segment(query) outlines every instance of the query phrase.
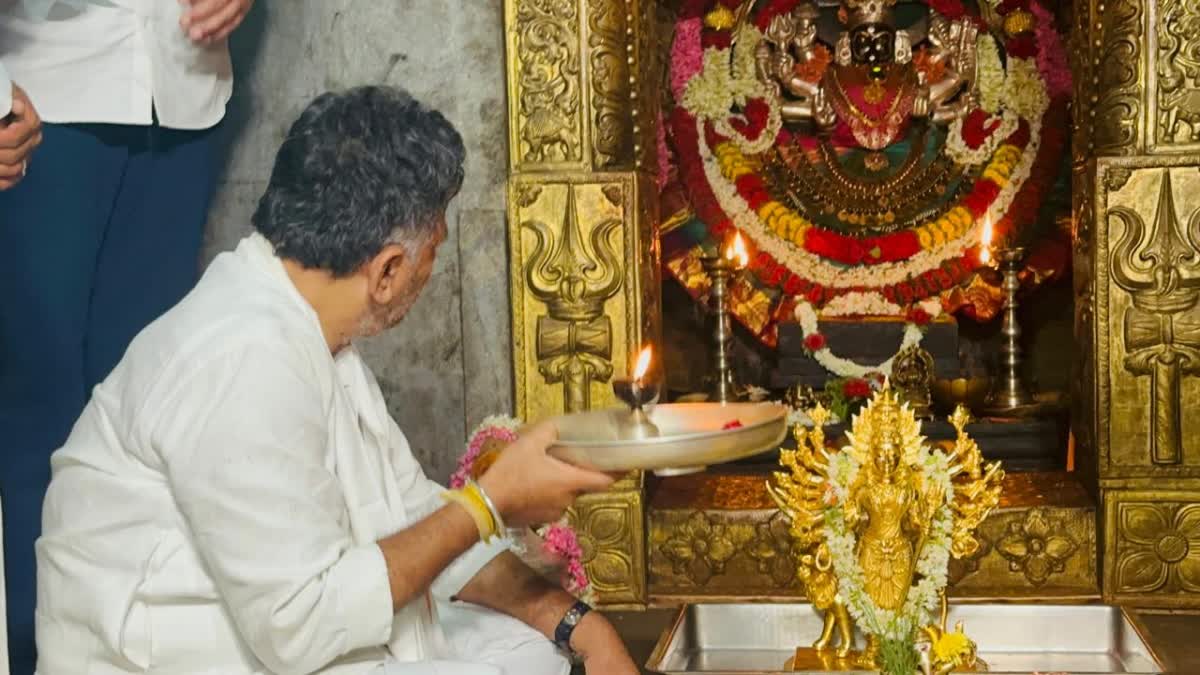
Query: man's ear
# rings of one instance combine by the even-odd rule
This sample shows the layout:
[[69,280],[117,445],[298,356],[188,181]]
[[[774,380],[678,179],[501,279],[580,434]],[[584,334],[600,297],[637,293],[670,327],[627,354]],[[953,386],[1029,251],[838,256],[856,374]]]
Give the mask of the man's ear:
[[403,292],[408,260],[407,250],[404,246],[396,244],[388,244],[374,257],[365,264],[364,271],[367,277],[368,293],[373,300],[380,304],[389,304],[399,294]]

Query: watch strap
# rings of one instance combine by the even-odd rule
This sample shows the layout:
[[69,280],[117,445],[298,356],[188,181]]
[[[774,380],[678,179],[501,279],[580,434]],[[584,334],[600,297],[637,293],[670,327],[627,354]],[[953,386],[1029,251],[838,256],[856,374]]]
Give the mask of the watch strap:
[[566,613],[556,628],[554,634],[554,642],[558,648],[569,654],[574,654],[570,646],[571,637],[575,628],[585,615],[593,609],[583,601],[576,601]]

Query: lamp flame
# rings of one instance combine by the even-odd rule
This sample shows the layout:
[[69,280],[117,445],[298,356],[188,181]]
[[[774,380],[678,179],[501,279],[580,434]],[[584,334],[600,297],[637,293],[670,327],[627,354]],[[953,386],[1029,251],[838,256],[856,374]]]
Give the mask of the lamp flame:
[[988,214],[985,219],[981,235],[981,241],[979,257],[981,264],[988,265],[991,261],[991,250],[994,232],[991,216]]
[[648,372],[652,357],[652,347],[648,345],[641,350],[637,360],[633,376],[635,381],[641,380]]
[[749,255],[744,241],[739,231],[734,237],[730,245],[726,247],[725,254],[726,259],[734,262],[735,266],[739,269],[746,267],[749,261]]

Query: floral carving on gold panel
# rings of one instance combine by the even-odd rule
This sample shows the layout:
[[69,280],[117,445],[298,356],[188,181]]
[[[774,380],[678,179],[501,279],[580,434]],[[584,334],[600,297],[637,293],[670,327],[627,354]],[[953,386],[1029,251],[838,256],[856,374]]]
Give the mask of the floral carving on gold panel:
[[575,2],[558,0],[517,0],[515,30],[516,81],[521,155],[525,162],[579,161],[582,156],[580,125],[580,64],[578,26],[578,9]]
[[705,586],[713,576],[723,574],[726,563],[737,554],[740,544],[750,538],[738,530],[750,528],[714,521],[709,515],[701,511],[697,511],[675,529],[660,548],[661,553],[670,561],[674,572],[687,578],[698,586]]
[[745,547],[746,555],[756,562],[759,573],[770,577],[774,583],[780,586],[790,586],[796,582],[796,562],[792,555],[792,539],[790,535],[788,519],[780,512],[772,516],[770,520],[755,525],[754,538],[749,541]]
[[1116,566],[1116,592],[1123,593],[1190,592],[1200,594],[1200,504],[1126,502],[1118,505],[1117,533],[1119,550]]
[[1200,142],[1200,5],[1194,0],[1159,0],[1158,47],[1158,139],[1165,144]]
[[594,589],[601,595],[617,593],[623,596],[635,593],[635,580],[641,573],[641,569],[635,569],[632,547],[637,545],[634,539],[643,535],[639,529],[632,527],[633,510],[629,504],[611,503],[602,503],[594,505],[584,503],[573,508],[572,520],[577,530],[583,564]]
[[1052,575],[1064,572],[1067,562],[1079,547],[1079,543],[1070,537],[1064,524],[1052,520],[1042,508],[1029,509],[1023,519],[1010,521],[1005,533],[996,545],[998,552],[1008,561],[1010,571],[1022,573],[1028,582],[1037,588],[1045,585]]

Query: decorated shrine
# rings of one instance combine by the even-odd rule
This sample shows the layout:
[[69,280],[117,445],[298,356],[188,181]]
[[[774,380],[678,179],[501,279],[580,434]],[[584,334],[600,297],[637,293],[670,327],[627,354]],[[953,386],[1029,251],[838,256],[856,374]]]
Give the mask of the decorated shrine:
[[923,439],[950,448],[969,434],[982,463],[1000,461],[1006,469],[988,480],[996,495],[947,564],[946,597],[960,599],[1200,608],[1200,436],[1186,410],[1200,395],[1195,311],[1200,284],[1200,12],[1184,0],[680,0],[676,2],[506,0],[510,145],[509,216],[516,414],[524,419],[614,406],[613,381],[633,373],[635,357],[649,344],[663,401],[778,401],[790,406],[795,433],[781,447],[737,463],[682,475],[630,474],[609,493],[581,499],[572,514],[588,576],[602,604],[628,608],[714,602],[820,600],[818,558],[797,533],[786,495],[764,487],[820,434],[831,449],[884,391],[922,423]]

